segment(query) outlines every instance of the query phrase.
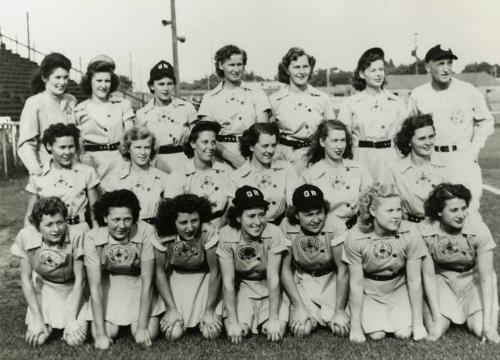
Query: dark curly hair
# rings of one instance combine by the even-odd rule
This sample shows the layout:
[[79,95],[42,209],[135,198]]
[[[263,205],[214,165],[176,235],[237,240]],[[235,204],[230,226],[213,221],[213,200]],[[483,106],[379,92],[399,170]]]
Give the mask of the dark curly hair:
[[404,156],[410,155],[411,149],[411,141],[417,129],[429,126],[432,126],[435,131],[432,115],[428,114],[420,114],[422,115],[411,116],[406,119],[403,123],[399,131],[395,136],[395,143],[397,147]]
[[239,146],[241,155],[245,158],[250,158],[253,152],[251,151],[250,147],[255,146],[258,142],[261,134],[274,135],[276,139],[276,143],[279,144],[279,126],[274,122],[272,123],[256,123],[251,126],[246,130],[244,131],[242,135],[239,139]]
[[227,45],[216,51],[214,59],[215,61],[215,69],[216,73],[220,78],[224,79],[224,71],[219,68],[219,64],[223,64],[226,60],[230,59],[232,55],[242,55],[243,61],[243,65],[246,66],[247,62],[247,56],[246,52],[242,49],[234,45]]
[[40,225],[43,215],[48,215],[52,216],[61,213],[65,219],[68,215],[68,210],[63,201],[57,197],[53,196],[51,197],[46,197],[38,199],[35,203],[29,218],[30,223],[38,229]]
[[346,147],[342,157],[345,159],[353,159],[352,147],[353,143],[352,138],[345,124],[338,120],[324,120],[319,124],[315,133],[311,136],[310,141],[310,146],[307,153],[308,161],[309,164],[313,164],[321,160],[325,157],[325,149],[320,145],[320,140],[327,140],[329,130],[335,130],[344,131],[346,138]]
[[[286,210],[285,214],[287,218],[289,223],[292,225],[297,225],[301,222],[297,219],[297,215],[299,211],[295,206],[291,205],[286,208]],[[329,202],[326,199],[324,202],[323,210],[326,216],[327,216],[329,212],[331,207]]]
[[125,189],[120,190],[116,190],[109,192],[104,193],[101,199],[94,204],[94,212],[95,218],[99,226],[106,226],[105,218],[109,213],[109,209],[112,208],[125,207],[130,209],[132,213],[133,221],[135,224],[139,218],[139,214],[141,209],[139,201],[137,197],[132,191]]
[[210,202],[206,197],[202,197],[192,194],[181,194],[172,199],[163,199],[158,206],[155,224],[156,229],[159,236],[162,237],[176,234],[177,232],[175,223],[179,213],[185,213],[189,214],[194,213],[198,213],[200,220],[200,229],[202,224],[209,221],[212,217],[212,207]]
[[192,146],[191,147],[191,142],[195,142],[199,138],[199,134],[202,132],[207,131],[211,131],[216,135],[218,134],[214,131],[207,129],[201,129],[200,131],[194,132],[192,130],[187,140],[184,144],[183,147],[184,153],[186,157],[190,159],[194,157],[194,150]]
[[[241,208],[233,205],[228,209],[227,216],[229,226],[230,226],[235,229],[240,229],[241,227],[241,223],[237,221],[237,218],[241,216],[245,210],[250,210],[253,208],[243,209]],[[268,209],[268,205],[265,205],[256,207],[255,208],[263,209],[266,213]]]
[[154,159],[157,153],[158,149],[156,142],[156,137],[151,133],[147,127],[140,125],[136,125],[131,128],[125,132],[119,146],[119,151],[123,158],[130,161],[130,148],[133,141],[138,140],[143,140],[151,137],[151,149],[150,160]]
[[114,73],[114,65],[103,61],[97,61],[97,62],[90,64],[85,75],[81,78],[80,87],[83,93],[88,96],[92,96],[92,87],[91,82],[94,75],[101,72],[110,73],[111,77],[111,82],[110,89],[108,95],[112,93],[117,90],[120,83],[119,77]]
[[278,66],[278,80],[283,83],[289,84],[290,80],[290,76],[288,70],[289,67],[292,61],[296,61],[300,57],[305,55],[308,59],[308,62],[311,68],[311,71],[308,80],[310,80],[313,74],[314,68],[316,63],[316,59],[311,55],[307,54],[302,48],[296,47],[291,47],[288,51],[283,57],[281,61]]
[[80,130],[73,124],[69,124],[57,123],[55,124],[51,124],[43,133],[42,142],[48,153],[51,154],[51,150],[47,149],[47,145],[53,145],[57,138],[64,137],[68,136],[73,138],[75,147],[77,154],[79,151],[79,146]]
[[442,183],[436,186],[429,195],[424,204],[425,214],[426,216],[435,221],[439,221],[441,218],[439,214],[444,208],[446,204],[446,201],[455,198],[461,199],[465,201],[468,208],[472,197],[471,192],[468,188],[461,184]]
[[359,209],[358,224],[359,228],[362,232],[367,233],[374,231],[374,218],[369,211],[371,206],[377,207],[381,199],[391,198],[396,197],[401,198],[395,187],[391,184],[382,184],[378,182],[375,182],[360,195],[359,200]]
[[44,58],[41,63],[40,67],[36,70],[34,75],[31,81],[31,90],[32,94],[36,94],[45,91],[45,83],[42,79],[48,79],[51,74],[58,68],[62,68],[68,71],[68,76],[71,69],[72,65],[71,61],[65,56],[59,53],[51,53]]
[[[360,77],[360,73],[366,70],[370,66],[372,62],[379,60],[383,60],[385,65],[385,63],[383,50],[379,48],[372,48],[365,51],[361,56],[358,62],[357,68],[355,70],[353,74],[352,83],[353,87],[360,92],[366,88],[366,81]],[[383,88],[386,82],[384,77],[384,81],[381,88]]]

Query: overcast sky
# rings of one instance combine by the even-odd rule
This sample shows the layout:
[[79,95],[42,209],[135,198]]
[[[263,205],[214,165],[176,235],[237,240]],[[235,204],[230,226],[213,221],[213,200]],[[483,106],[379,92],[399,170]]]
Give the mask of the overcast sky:
[[[500,63],[500,1],[496,0],[215,0],[176,0],[178,33],[186,37],[188,41],[179,44],[180,80],[190,81],[200,78],[213,71],[212,57],[215,51],[223,45],[233,43],[245,49],[249,56],[247,69],[272,79],[277,71],[277,64],[290,47],[298,45],[317,58],[317,67],[336,67],[346,70],[352,70],[362,52],[369,47],[380,46],[396,64],[413,62],[410,53],[414,45],[414,33],[418,33],[418,56],[423,57],[427,49],[438,43],[447,44],[459,57],[454,70],[460,71],[466,63],[478,61]],[[161,26],[161,19],[170,19],[170,0],[0,0],[0,25],[3,33],[26,43],[26,11],[30,14],[31,39],[42,52],[58,51],[69,57],[76,68],[81,57],[84,69],[94,55],[103,53],[115,58],[118,73],[130,75],[130,55],[132,59],[132,77],[137,87],[145,90],[150,68],[161,59],[172,61],[170,28]]]

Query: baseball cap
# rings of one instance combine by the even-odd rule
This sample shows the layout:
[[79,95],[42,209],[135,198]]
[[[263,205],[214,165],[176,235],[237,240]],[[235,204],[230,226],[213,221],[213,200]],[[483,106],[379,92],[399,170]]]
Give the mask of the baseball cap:
[[191,131],[191,134],[193,134],[208,130],[213,131],[217,134],[218,134],[221,129],[221,125],[214,121],[203,120],[196,122]]
[[312,209],[323,208],[325,204],[324,196],[322,191],[317,187],[313,185],[309,184],[304,184],[296,189],[293,194],[292,199],[293,206],[300,211],[304,211]]
[[246,185],[237,189],[235,193],[235,197],[232,201],[234,206],[240,209],[249,209],[259,207],[265,207],[270,204],[265,200],[262,192],[257,188],[253,187]]
[[457,60],[457,56],[453,53],[451,49],[440,44],[439,44],[429,49],[425,56],[425,59],[424,59],[426,63],[432,60],[438,60],[446,58]]
[[175,76],[175,72],[174,68],[169,62],[162,60],[153,66],[153,67],[150,71],[150,78],[148,83],[151,84],[155,81],[167,77],[173,80],[176,82]]

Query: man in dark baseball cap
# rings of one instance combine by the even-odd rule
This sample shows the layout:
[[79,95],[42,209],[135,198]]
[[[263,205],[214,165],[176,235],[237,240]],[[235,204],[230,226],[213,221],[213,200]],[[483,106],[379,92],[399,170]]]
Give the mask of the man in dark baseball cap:
[[429,49],[425,56],[425,62],[428,63],[432,60],[434,61],[443,59],[447,59],[458,60],[457,56],[453,53],[451,49],[447,47],[444,47],[440,44],[439,44]]
[[324,196],[322,191],[317,187],[313,185],[309,184],[304,184],[296,189],[293,194],[292,201],[293,206],[299,211],[307,211],[313,209],[320,209],[324,208],[325,204]]

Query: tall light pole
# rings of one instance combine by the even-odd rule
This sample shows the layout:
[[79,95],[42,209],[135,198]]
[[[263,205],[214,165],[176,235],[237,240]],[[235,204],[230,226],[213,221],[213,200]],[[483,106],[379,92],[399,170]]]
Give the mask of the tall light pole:
[[171,35],[172,39],[173,61],[174,70],[176,79],[175,92],[176,96],[180,96],[179,89],[179,81],[180,83],[179,74],[179,69],[178,54],[177,41],[184,42],[186,41],[186,38],[182,36],[177,36],[176,12],[175,9],[175,0],[170,0],[171,8],[171,20],[162,20],[161,22],[163,26],[171,25],[172,30]]
[[419,60],[417,54],[417,37],[418,33],[414,33],[414,40],[415,46],[413,51],[412,52],[412,56],[414,56],[416,60],[415,61],[415,74],[418,74],[418,62]]

